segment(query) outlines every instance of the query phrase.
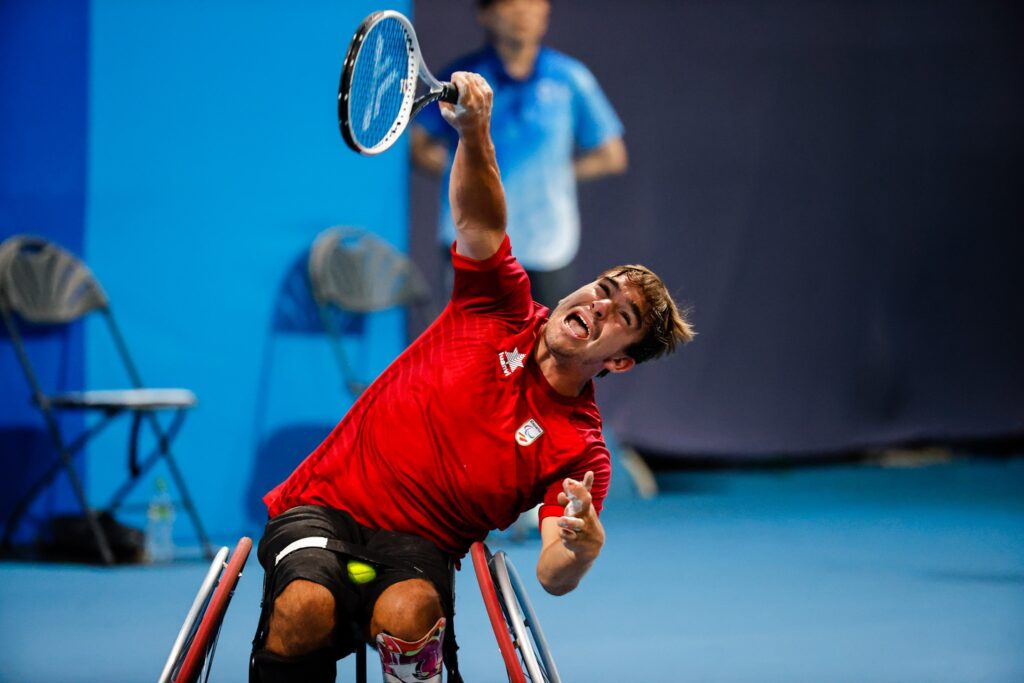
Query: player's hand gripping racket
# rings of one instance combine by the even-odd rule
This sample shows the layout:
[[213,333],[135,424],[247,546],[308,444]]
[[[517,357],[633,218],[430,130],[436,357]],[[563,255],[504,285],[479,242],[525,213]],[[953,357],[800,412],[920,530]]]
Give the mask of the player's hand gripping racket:
[[[351,41],[343,67],[339,86],[338,105],[339,126],[344,140],[353,150],[366,155],[380,154],[394,144],[412,118],[425,106],[437,100],[457,103],[458,91],[453,84],[439,82],[424,64],[414,29],[408,19],[398,11],[386,10],[372,13],[360,25]],[[427,86],[427,92],[417,98],[416,93],[420,79]]]

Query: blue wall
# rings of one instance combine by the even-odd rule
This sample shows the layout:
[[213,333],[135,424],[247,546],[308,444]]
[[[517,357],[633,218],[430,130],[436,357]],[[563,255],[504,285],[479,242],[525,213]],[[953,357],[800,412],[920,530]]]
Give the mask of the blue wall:
[[[88,8],[77,2],[17,2],[0,2],[0,242],[13,234],[29,232],[46,235],[77,251],[82,248],[85,200],[88,22]],[[40,473],[42,463],[53,455],[41,415],[29,404],[29,389],[6,334],[0,324],[0,471],[5,472],[0,488],[0,519],[6,518],[21,491]],[[34,328],[26,341],[41,382],[59,391],[80,386],[84,370],[84,337],[80,325],[57,332]],[[37,504],[33,517],[70,508],[70,491],[65,482],[59,481]],[[82,421],[73,416],[62,423],[69,430],[81,429]]]
[[[362,158],[346,150],[337,132],[335,101],[338,76],[351,31],[377,5],[369,2],[238,3],[162,2],[138,4],[95,0],[74,25],[89,54],[72,62],[87,67],[88,96],[74,144],[86,149],[84,231],[65,244],[83,255],[108,291],[116,315],[148,386],[186,386],[198,394],[199,404],[186,421],[174,449],[211,534],[230,537],[260,527],[258,497],[271,480],[289,471],[329,430],[351,403],[322,335],[311,326],[281,324],[280,310],[296,306],[294,283],[306,249],[320,230],[335,224],[361,225],[403,248],[407,229],[406,150],[401,146],[383,157]],[[351,344],[369,378],[378,373],[405,344],[399,314],[371,318]],[[106,432],[89,450],[89,488],[92,499],[103,500],[124,477],[126,425]],[[93,388],[122,386],[127,383],[99,320],[86,325],[84,383]],[[24,85],[40,100],[53,99],[41,77]],[[47,8],[23,2],[18,10],[44,23]],[[46,175],[18,191],[26,196],[52,182]],[[180,518],[177,528],[183,544],[192,537],[187,523]],[[143,501],[153,489],[147,481],[135,497]],[[22,120],[30,132],[45,121]],[[28,400],[19,384],[18,392],[11,404]],[[61,227],[74,222],[58,216],[51,222]],[[41,233],[61,239],[60,227]]]

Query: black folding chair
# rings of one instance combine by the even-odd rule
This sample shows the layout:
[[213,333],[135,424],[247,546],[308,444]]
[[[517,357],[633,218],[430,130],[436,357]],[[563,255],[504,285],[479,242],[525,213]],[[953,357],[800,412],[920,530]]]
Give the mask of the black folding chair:
[[405,307],[419,329],[425,328],[435,317],[427,283],[412,261],[380,238],[362,229],[350,227],[331,227],[319,234],[310,249],[308,269],[312,293],[348,391],[354,396],[360,395],[367,385],[354,371],[342,344],[342,333],[331,307],[350,314],[365,314],[398,306]]
[[[207,557],[212,559],[213,552],[182,475],[170,451],[170,445],[180,428],[186,412],[196,404],[196,396],[187,389],[161,389],[145,388],[123,338],[112,316],[104,290],[85,264],[71,253],[42,238],[20,235],[9,238],[0,245],[0,313],[32,392],[32,400],[41,412],[57,453],[55,461],[15,505],[3,532],[2,547],[9,549],[18,525],[34,501],[62,470],[67,474],[75,497],[80,505],[102,561],[108,565],[116,562],[110,541],[94,508],[88,502],[85,490],[73,464],[73,455],[121,414],[131,416],[128,476],[104,508],[112,512],[119,507],[142,476],[160,459],[165,462]],[[50,394],[40,385],[24,344],[18,319],[37,325],[56,326],[69,324],[92,312],[98,312],[104,318],[131,385],[130,389],[81,391]],[[71,440],[63,435],[57,415],[61,411],[93,411],[103,416]],[[140,461],[138,447],[143,422],[149,426],[156,438],[157,446]],[[157,418],[158,411],[174,411],[169,426],[163,426]]]

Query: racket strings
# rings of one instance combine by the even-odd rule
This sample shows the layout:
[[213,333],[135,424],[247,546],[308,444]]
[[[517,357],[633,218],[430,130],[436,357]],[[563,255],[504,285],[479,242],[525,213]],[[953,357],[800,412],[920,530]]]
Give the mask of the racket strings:
[[410,79],[410,41],[404,28],[398,20],[388,18],[376,23],[365,36],[354,66],[349,102],[349,110],[351,131],[359,144],[365,148],[372,148],[384,141],[400,119],[407,100],[411,99],[410,86],[416,83]]

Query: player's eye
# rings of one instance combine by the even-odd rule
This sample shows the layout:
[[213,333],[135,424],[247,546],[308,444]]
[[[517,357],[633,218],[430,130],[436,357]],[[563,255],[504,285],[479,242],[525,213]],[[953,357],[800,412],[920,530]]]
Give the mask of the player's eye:
[[599,282],[598,285],[599,288],[605,297],[610,296],[610,290],[607,285],[602,282]]

